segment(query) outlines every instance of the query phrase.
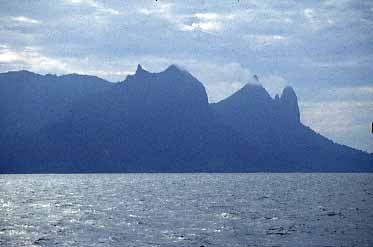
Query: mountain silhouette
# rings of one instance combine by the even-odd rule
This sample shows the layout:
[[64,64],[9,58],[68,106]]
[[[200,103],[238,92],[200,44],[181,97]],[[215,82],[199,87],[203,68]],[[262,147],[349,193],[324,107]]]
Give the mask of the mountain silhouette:
[[228,98],[217,103],[211,105],[216,117],[224,124],[231,127],[250,143],[254,143],[259,150],[261,156],[262,170],[272,171],[280,167],[280,170],[304,172],[311,171],[316,171],[320,172],[327,171],[372,171],[373,161],[372,155],[343,145],[337,144],[315,132],[311,129],[300,122],[300,115],[297,97],[292,87],[285,87],[280,97],[276,96],[273,100],[261,85],[252,85],[248,84]]
[[271,98],[265,89],[259,85],[247,84],[234,94],[218,103],[209,104],[204,85],[188,72],[174,65],[159,73],[148,72],[138,65],[136,73],[117,83],[111,83],[96,77],[74,74],[61,76],[49,75],[44,76],[25,71],[11,72],[0,74],[1,117],[0,173],[93,172],[249,172],[266,171],[277,172],[300,171],[326,171],[331,172],[350,171],[373,171],[372,155],[349,147],[337,144],[318,134],[301,123],[297,97],[292,87],[286,87],[280,97]]

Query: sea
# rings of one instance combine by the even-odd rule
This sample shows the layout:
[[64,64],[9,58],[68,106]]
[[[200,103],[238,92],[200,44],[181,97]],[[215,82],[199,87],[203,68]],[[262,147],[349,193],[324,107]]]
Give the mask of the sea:
[[300,246],[339,247],[346,246],[373,247],[373,174],[295,173],[276,174],[272,173],[224,174],[195,173],[197,174],[60,174],[0,175],[0,246],[134,246],[195,246],[199,247],[216,246],[252,247],[257,246]]

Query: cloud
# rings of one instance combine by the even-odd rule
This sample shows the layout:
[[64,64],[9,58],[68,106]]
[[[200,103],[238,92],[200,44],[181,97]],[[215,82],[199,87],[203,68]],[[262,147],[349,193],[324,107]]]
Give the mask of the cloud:
[[233,16],[228,14],[222,14],[207,12],[203,13],[194,13],[189,15],[185,15],[180,19],[180,23],[178,23],[178,26],[180,30],[185,31],[194,31],[199,30],[205,32],[212,32],[222,30],[226,21],[230,19],[233,19]]
[[16,51],[11,49],[4,45],[0,46],[0,66],[5,66],[8,64],[11,66],[17,65],[18,69],[27,69],[32,70],[36,72],[53,72],[51,71],[60,72],[64,72],[68,71],[66,64],[56,59],[51,58],[44,55],[40,53],[39,49],[32,47],[26,47],[21,51]]
[[21,60],[22,56],[19,56],[21,55],[17,53],[8,49],[7,50],[7,46],[3,45],[0,50],[0,63],[10,63]]
[[41,21],[30,18],[23,16],[16,16],[18,17],[13,17],[12,20],[19,22],[30,24],[40,24],[41,22]]
[[210,21],[213,20],[219,19],[219,14],[215,13],[195,13],[194,16],[199,19],[204,20]]
[[112,15],[119,15],[120,13],[119,11],[109,7],[105,7],[105,6],[101,4],[96,1],[92,0],[64,0],[65,4],[77,5],[89,7],[93,8],[100,12],[105,13]]
[[217,31],[223,28],[223,23],[220,21],[225,17],[221,15],[216,13],[203,13],[181,14],[176,13],[172,10],[175,4],[161,4],[160,2],[159,6],[153,6],[153,8],[139,8],[138,13],[148,16],[154,16],[165,20],[173,25],[177,29],[183,31],[198,31],[208,32]]
[[303,9],[303,13],[307,21],[305,24],[310,26],[311,30],[316,32],[326,28],[334,26],[336,23],[336,21],[339,21],[336,13],[330,11],[325,13],[325,12],[319,10],[308,8]]
[[180,29],[180,30],[187,31],[193,31],[198,30],[206,32],[217,31],[223,29],[224,25],[225,22],[234,18],[234,15],[228,14],[222,14],[207,12],[203,13],[196,13],[188,15],[184,15],[181,19],[181,21],[178,25]]
[[221,29],[222,29],[222,24],[217,22],[195,22],[189,25],[183,24],[179,25],[180,30],[185,31],[190,31],[199,30],[207,32],[212,31],[217,31]]
[[259,48],[263,48],[276,44],[285,44],[288,40],[288,38],[284,36],[280,35],[265,35],[251,34],[247,34],[249,35],[245,35],[245,40],[246,38],[252,48],[258,49]]
[[160,3],[156,5],[152,5],[146,8],[139,8],[138,11],[140,14],[149,15],[153,15],[166,18],[167,19],[171,19],[171,9],[174,5],[171,3]]

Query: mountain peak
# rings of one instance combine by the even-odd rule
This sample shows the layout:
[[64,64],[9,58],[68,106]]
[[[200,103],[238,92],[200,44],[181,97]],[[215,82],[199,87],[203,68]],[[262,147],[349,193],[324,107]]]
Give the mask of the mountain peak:
[[261,84],[257,84],[248,82],[248,84],[247,82],[243,88],[247,88],[251,90],[265,90],[263,86]]
[[270,96],[266,90],[261,84],[257,84],[247,83],[241,90],[247,95],[252,98],[259,98],[265,100],[270,100],[271,97]]
[[186,73],[190,74],[187,71],[178,66],[174,64],[170,65],[164,72],[171,72],[182,73]]
[[165,70],[179,70],[178,66],[174,64],[172,64]]
[[287,86],[283,89],[282,93],[281,98],[286,97],[295,97],[295,98],[297,97],[295,92],[293,88],[291,86]]
[[135,74],[140,74],[144,72],[146,72],[141,65],[142,64],[138,64],[137,67]]
[[282,106],[287,115],[293,119],[297,122],[300,122],[300,114],[299,110],[298,101],[296,94],[294,90],[291,86],[288,86],[284,88],[280,98],[280,103]]

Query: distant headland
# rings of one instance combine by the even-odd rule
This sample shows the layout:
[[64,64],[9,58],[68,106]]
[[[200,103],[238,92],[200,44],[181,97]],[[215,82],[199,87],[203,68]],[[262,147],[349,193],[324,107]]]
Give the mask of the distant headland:
[[0,173],[69,173],[92,172],[369,172],[373,171],[373,155],[368,153],[335,143],[314,131],[301,123],[297,95],[292,87],[284,87],[282,94],[272,98],[262,85],[248,84],[229,97],[217,103],[209,104],[205,88],[202,83],[187,71],[173,65],[159,73],[152,73],[145,70],[139,65],[135,73],[119,83],[112,83],[94,76],[72,74],[59,76],[49,75],[41,75],[26,71],[0,73],[0,106],[1,110],[0,157]]

